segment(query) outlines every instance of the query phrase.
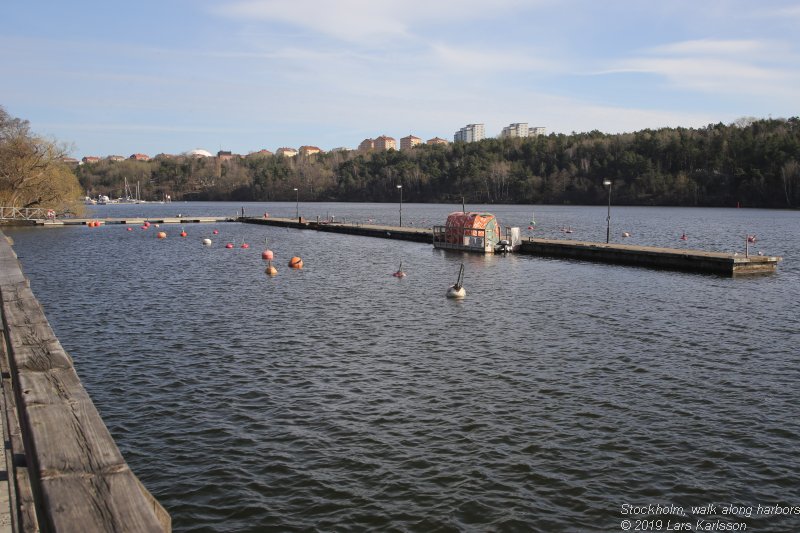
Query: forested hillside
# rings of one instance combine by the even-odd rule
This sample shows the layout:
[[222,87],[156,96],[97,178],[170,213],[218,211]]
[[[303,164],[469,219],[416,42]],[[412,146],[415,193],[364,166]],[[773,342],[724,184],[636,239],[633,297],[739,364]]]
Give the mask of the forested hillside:
[[800,207],[800,119],[796,119],[742,120],[730,125],[716,124],[701,129],[669,128],[611,135],[597,131],[570,135],[554,134],[532,138],[489,139],[478,142],[418,146],[409,151],[353,152],[334,152],[290,158],[257,154],[222,162],[214,158],[160,157],[147,162],[107,161],[79,166],[77,173],[82,186],[92,195],[122,196],[125,177],[130,184],[140,183],[143,198],[154,200],[170,195],[174,200],[208,200],[267,201],[294,200],[297,193],[303,201],[398,201],[397,185],[402,184],[404,202],[460,202],[463,196],[468,203],[603,204],[608,194],[602,183],[605,178],[613,181],[614,204],[641,205],[721,206],[792,208]]

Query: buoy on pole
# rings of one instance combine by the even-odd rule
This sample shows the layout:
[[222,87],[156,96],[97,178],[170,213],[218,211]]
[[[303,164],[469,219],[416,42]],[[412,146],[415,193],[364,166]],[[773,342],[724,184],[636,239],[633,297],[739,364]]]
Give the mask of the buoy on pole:
[[463,286],[464,267],[463,262],[460,267],[459,272],[456,283],[453,286],[449,287],[446,294],[447,298],[456,299],[462,299],[466,296],[466,292]]
[[406,275],[402,268],[402,262],[401,260],[398,270],[392,274],[394,277],[401,278],[406,277]]
[[277,268],[273,266],[271,261],[269,261],[268,265],[265,270],[265,273],[269,276],[273,277],[277,275],[278,273]]

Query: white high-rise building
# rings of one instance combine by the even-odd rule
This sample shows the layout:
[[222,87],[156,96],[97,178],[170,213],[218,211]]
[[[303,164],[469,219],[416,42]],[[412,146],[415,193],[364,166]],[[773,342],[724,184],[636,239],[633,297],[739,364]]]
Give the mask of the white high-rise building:
[[546,128],[544,127],[533,127],[529,128],[528,136],[533,137],[541,135],[546,135]]
[[503,128],[501,134],[501,138],[512,137],[528,137],[529,133],[528,123],[513,123],[508,126]]
[[462,128],[454,134],[454,142],[472,142],[479,141],[485,138],[484,124],[469,124]]

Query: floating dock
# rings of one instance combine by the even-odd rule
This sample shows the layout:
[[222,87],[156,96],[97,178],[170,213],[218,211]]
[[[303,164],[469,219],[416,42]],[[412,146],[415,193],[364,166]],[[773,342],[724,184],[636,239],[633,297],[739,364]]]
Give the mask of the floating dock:
[[[622,245],[580,241],[539,239],[523,239],[517,253],[536,256],[617,264],[650,268],[727,276],[769,273],[775,272],[782,258],[778,256],[764,256],[657,247]],[[305,219],[269,218],[245,218],[236,219],[248,223],[287,227],[420,242],[433,244],[433,229],[421,228],[322,222],[309,221]]]
[[592,242],[539,239],[527,239],[522,241],[520,253],[538,256],[571,259],[680,271],[725,275],[755,274],[775,272],[782,257],[722,253],[696,250],[600,243]]
[[228,217],[186,216],[180,217],[138,217],[116,218],[75,218],[39,219],[31,220],[30,223],[40,226],[57,226],[87,225],[91,222],[99,221],[103,224],[115,224],[140,225],[146,222],[153,224],[180,224],[234,222],[237,218]]

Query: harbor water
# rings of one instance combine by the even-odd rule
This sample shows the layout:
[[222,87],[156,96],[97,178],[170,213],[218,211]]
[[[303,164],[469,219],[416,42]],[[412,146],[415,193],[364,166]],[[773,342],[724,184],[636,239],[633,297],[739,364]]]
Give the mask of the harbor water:
[[[785,257],[775,274],[731,278],[515,255],[487,256],[446,252],[425,244],[238,223],[192,224],[161,227],[166,239],[138,226],[4,228],[51,323],[132,470],[172,515],[174,531],[619,531],[643,526],[649,531],[700,520],[738,524],[760,533],[800,530],[800,421],[798,350],[800,343],[800,214],[789,211],[611,207],[612,242],[744,253],[746,235],[758,237],[747,251]],[[93,216],[238,216],[279,216],[396,225],[400,214],[398,204],[198,203],[93,206]],[[520,226],[524,236],[606,241],[606,207],[471,206],[495,213],[503,225]],[[462,206],[402,204],[403,225],[431,227]],[[464,263],[465,300],[444,298]],[[278,276],[265,276],[261,250],[273,249]],[[302,271],[286,266],[293,255],[304,259]],[[405,278],[391,276],[402,262]],[[734,514],[723,512],[724,504],[739,507]],[[714,504],[709,516],[698,508]]]

